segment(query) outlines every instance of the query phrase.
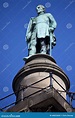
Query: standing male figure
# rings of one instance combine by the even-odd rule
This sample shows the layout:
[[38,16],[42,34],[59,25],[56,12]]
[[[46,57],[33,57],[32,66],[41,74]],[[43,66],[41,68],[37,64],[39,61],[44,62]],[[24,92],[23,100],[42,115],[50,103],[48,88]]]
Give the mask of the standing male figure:
[[27,29],[26,38],[28,45],[28,53],[29,53],[28,55],[30,56],[37,53],[48,54],[49,54],[50,50],[50,45],[52,49],[52,47],[56,44],[56,39],[54,33],[53,33],[57,25],[57,24],[53,16],[49,13],[45,13],[45,7],[42,5],[38,5],[36,8],[38,16],[37,14],[37,17],[33,18],[31,18]]

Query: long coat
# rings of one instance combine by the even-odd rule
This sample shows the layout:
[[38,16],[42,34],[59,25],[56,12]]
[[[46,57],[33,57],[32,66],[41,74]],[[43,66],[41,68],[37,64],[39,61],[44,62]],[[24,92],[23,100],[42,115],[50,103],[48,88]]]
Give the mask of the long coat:
[[[36,42],[36,38],[45,38],[46,36],[50,36],[50,32],[55,32],[54,31],[56,27],[57,25],[57,24],[53,16],[49,13],[45,13],[43,14],[38,16],[34,18],[31,18],[29,23],[28,26],[26,34],[26,40],[28,44],[28,49],[32,47],[30,46],[36,45],[37,41]],[[54,33],[53,33],[53,37],[55,37]]]

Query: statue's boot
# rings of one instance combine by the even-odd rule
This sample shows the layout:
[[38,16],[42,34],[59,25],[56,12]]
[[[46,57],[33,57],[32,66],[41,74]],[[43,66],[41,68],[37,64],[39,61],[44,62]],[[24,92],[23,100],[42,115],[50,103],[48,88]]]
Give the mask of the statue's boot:
[[35,44],[34,47],[33,45],[29,51],[29,56],[23,58],[24,62],[25,61],[31,57],[32,55],[36,54],[36,49]]
[[42,54],[46,54],[46,46],[44,41],[42,39],[41,41],[41,48],[40,53]]
[[29,56],[23,58],[24,62],[25,61],[31,57],[33,55],[29,55]]

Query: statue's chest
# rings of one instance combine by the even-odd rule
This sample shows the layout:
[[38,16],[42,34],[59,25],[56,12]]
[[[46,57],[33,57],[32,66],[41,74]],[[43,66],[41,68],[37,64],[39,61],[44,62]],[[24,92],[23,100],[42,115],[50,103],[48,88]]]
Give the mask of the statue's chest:
[[49,20],[47,16],[45,15],[41,15],[37,17],[36,18],[36,23],[38,23],[49,22]]

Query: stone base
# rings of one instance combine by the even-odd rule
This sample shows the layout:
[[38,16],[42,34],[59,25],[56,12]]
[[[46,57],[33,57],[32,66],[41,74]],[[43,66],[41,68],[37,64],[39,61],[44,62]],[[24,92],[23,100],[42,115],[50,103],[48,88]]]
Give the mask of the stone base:
[[49,89],[46,89],[42,91],[42,92],[35,95],[27,98],[23,101],[20,101],[19,103],[12,107],[5,111],[8,112],[29,112],[27,111],[36,112],[73,112],[74,110],[69,104],[68,102],[67,104],[67,101],[53,88]]
[[[63,71],[56,63],[54,59],[48,55],[44,54],[38,54],[34,55],[27,59],[27,60],[24,66],[18,73],[15,77],[13,81],[13,88],[14,92],[19,90],[23,88],[25,88],[27,89],[24,89],[23,94],[23,96],[21,92],[16,93],[18,94],[14,93],[16,94],[16,100],[18,101],[23,97],[29,96],[30,94],[34,94],[33,93],[38,91],[39,90],[41,89],[39,88],[44,88],[50,85],[50,77],[48,77],[50,74],[51,71],[52,73],[53,78],[55,78],[55,80],[52,79],[53,87],[57,90],[58,90],[61,95],[66,99],[66,94],[65,92],[61,92],[61,91],[65,91],[61,88],[61,86],[67,91],[69,90],[70,84],[69,80],[67,76]],[[42,81],[39,80],[42,80],[44,78],[46,78],[47,76],[48,78]],[[58,83],[61,85],[60,87],[58,84]],[[30,88],[31,83],[32,85]],[[36,82],[39,81],[41,82]],[[35,83],[37,84],[34,84]],[[33,88],[34,87],[36,88]]]
[[[70,82],[68,77],[67,76],[63,71],[56,63],[56,62],[53,58],[46,54],[37,54],[32,56],[27,59],[23,68],[18,72],[13,81],[13,89],[16,96],[16,105],[11,108],[10,108],[6,111],[23,111],[24,108],[24,111],[43,111],[48,111],[52,110],[57,111],[70,111],[66,109],[69,108],[71,108],[67,102],[66,101],[66,91],[68,91],[70,86]],[[52,79],[52,83],[53,87],[52,89],[50,88],[51,82],[50,77],[50,73],[52,73],[52,77],[55,79]],[[65,91],[63,90],[63,88],[65,89]],[[70,109],[71,111],[73,110],[71,109]],[[68,106],[65,105],[67,104]]]

